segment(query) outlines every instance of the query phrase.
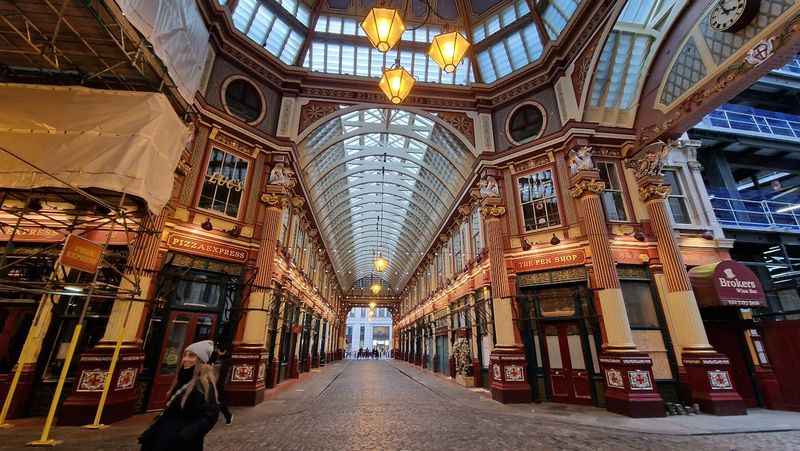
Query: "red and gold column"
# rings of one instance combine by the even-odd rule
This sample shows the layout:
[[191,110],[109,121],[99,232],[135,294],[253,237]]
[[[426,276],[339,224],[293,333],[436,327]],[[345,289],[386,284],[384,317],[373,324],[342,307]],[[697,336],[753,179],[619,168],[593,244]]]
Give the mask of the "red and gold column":
[[648,174],[640,172],[637,176],[640,197],[646,206],[663,270],[666,288],[666,297],[663,301],[676,349],[682,367],[679,375],[681,382],[689,387],[693,401],[698,403],[704,412],[721,415],[734,415],[745,414],[745,404],[733,385],[729,358],[715,351],[709,343],[685,264],[674,232],[666,203],[666,199],[670,192],[670,186],[663,183],[663,179],[658,170],[650,170]]
[[135,298],[118,298],[114,302],[103,337],[94,348],[80,355],[72,393],[66,398],[59,413],[59,425],[86,425],[93,421],[117,341],[122,343],[102,417],[100,423],[109,424],[129,417],[134,413],[138,395],[138,377],[143,367],[145,357],[142,347],[142,336],[149,313],[149,308],[154,296],[156,285],[155,281],[160,265],[159,247],[167,213],[165,209],[160,215],[148,214],[144,219],[128,259],[124,275],[120,283],[120,292],[139,293]]
[[629,323],[615,262],[612,255],[605,217],[600,198],[604,185],[596,169],[583,169],[576,172],[570,179],[570,194],[576,199],[583,218],[584,228],[589,243],[593,273],[593,290],[599,306],[603,336],[603,347],[599,357],[606,387],[606,408],[611,411],[634,417],[656,417],[665,415],[662,398],[656,390],[652,368],[652,361],[648,355],[637,350]]
[[497,342],[490,356],[491,392],[494,400],[504,403],[528,403],[532,400],[527,371],[527,362],[519,331],[515,324],[514,302],[509,285],[504,256],[504,235],[503,218],[507,212],[500,197],[489,197],[482,200],[481,212],[485,221],[487,246],[490,264],[491,288],[493,300],[494,317]]
[[278,234],[284,209],[288,206],[289,194],[284,186],[276,185],[267,185],[260,198],[261,205],[258,212],[261,225],[261,233],[253,282],[244,303],[245,313],[240,325],[241,339],[234,343],[231,354],[228,380],[225,385],[226,395],[231,405],[255,405],[263,401],[268,366],[266,349],[270,319],[270,315],[274,313],[273,302],[279,302],[272,286],[272,277]]

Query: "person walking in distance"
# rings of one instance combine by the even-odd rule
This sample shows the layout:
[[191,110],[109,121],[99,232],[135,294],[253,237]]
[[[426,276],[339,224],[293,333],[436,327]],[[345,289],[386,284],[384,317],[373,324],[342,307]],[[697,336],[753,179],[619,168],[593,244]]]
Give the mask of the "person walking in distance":
[[185,349],[177,376],[163,411],[139,437],[142,451],[202,451],[204,446],[204,436],[214,427],[219,415],[219,409],[213,368],[209,364],[214,347],[213,342],[209,340],[192,343]]
[[233,419],[233,415],[230,411],[227,404],[225,395],[224,386],[227,381],[227,375],[229,367],[229,358],[230,356],[227,350],[218,344],[213,351],[211,359],[217,383],[216,384],[218,395],[218,402],[219,408],[225,420],[226,425],[232,424]]

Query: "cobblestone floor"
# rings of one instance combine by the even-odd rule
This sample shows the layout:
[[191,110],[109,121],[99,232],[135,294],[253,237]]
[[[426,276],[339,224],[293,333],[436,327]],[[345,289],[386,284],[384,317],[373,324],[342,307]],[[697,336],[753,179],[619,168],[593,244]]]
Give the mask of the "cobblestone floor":
[[[220,421],[207,438],[206,449],[211,450],[521,450],[653,450],[657,449],[730,450],[800,450],[800,431],[690,436],[637,433],[599,427],[581,426],[548,418],[538,418],[488,400],[428,373],[415,372],[406,363],[386,361],[347,361],[328,366],[294,383],[286,384],[258,407],[234,409],[234,425],[226,426]],[[149,416],[139,416],[100,432],[91,432],[75,428],[58,428],[53,435],[65,442],[57,449],[72,450],[137,450],[135,438],[149,420]],[[13,429],[0,431],[0,449],[24,449],[24,443],[36,437],[36,425],[23,422]]]

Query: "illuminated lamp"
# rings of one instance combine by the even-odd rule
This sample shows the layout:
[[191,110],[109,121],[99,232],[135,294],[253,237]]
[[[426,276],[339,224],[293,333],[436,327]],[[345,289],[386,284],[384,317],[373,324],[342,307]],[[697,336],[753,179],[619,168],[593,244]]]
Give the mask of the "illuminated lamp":
[[361,23],[361,27],[374,47],[381,52],[386,52],[395,46],[400,39],[405,30],[405,26],[398,10],[393,9],[381,8],[372,8],[365,18]]
[[371,285],[370,289],[374,295],[378,295],[381,291],[382,290],[382,286],[380,283],[376,282]]
[[460,32],[455,32],[446,33],[435,36],[430,46],[428,54],[440,67],[444,71],[448,73],[453,73],[462,60],[471,44]]
[[369,308],[373,310],[376,308],[377,304],[374,302],[370,302],[369,304]]
[[379,86],[389,100],[394,104],[399,104],[403,102],[410,92],[414,85],[415,81],[414,77],[406,70],[397,63],[392,68],[384,70],[382,78],[380,79]]
[[379,254],[374,261],[374,267],[377,272],[383,272],[388,266],[388,260],[383,257]]

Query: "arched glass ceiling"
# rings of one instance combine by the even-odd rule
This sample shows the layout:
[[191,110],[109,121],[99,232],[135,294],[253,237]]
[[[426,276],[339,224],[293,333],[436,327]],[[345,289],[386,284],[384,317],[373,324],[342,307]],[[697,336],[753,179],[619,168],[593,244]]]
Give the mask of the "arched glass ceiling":
[[[399,47],[401,64],[410,71],[418,82],[458,85],[468,85],[476,81],[490,83],[520,70],[538,60],[549,43],[557,41],[583,0],[501,0],[467,6],[470,10],[485,11],[469,20],[462,14],[461,19],[447,24],[459,30],[474,43],[470,53],[475,55],[473,61],[468,55],[453,74],[444,73],[427,55],[428,47],[434,36],[444,31],[442,25],[433,23],[412,30],[413,22],[403,35]],[[229,0],[217,0],[222,5],[234,8],[229,12],[237,30],[266,49],[268,53],[289,65],[301,65],[315,72],[366,77],[381,77],[384,68],[392,65],[398,55],[396,49],[383,54],[372,48],[359,24],[363,17],[359,12],[368,7],[351,5],[348,11],[351,15],[341,15],[339,11],[314,12],[303,0],[238,0],[235,4]]]
[[[343,287],[351,287],[356,281],[372,277],[379,278],[398,291],[421,259],[448,214],[471,172],[475,157],[468,147],[452,132],[433,117],[403,110],[374,108],[348,111],[322,124],[308,135],[298,147],[302,176],[308,189],[309,203],[314,210],[320,232],[330,249],[333,264]],[[373,262],[378,250],[390,263],[383,273],[374,273]]]

